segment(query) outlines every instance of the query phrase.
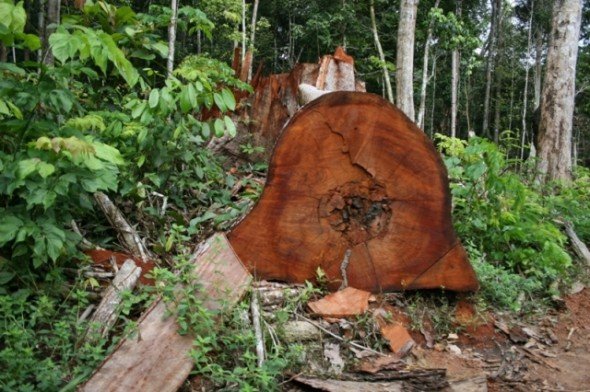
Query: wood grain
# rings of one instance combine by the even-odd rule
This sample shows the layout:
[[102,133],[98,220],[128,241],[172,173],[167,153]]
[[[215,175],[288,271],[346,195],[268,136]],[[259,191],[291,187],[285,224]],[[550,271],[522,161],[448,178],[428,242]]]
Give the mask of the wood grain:
[[341,264],[346,250],[352,251],[346,271],[349,285],[356,288],[376,292],[387,290],[438,288],[461,291],[478,289],[477,280],[463,248],[453,229],[451,218],[451,202],[446,169],[432,142],[400,111],[377,95],[352,92],[335,92],[324,95],[306,106],[295,115],[286,127],[276,145],[271,162],[266,186],[260,200],[253,210],[228,236],[237,254],[256,277],[292,282],[313,280],[319,267],[324,270],[334,289],[342,282]]

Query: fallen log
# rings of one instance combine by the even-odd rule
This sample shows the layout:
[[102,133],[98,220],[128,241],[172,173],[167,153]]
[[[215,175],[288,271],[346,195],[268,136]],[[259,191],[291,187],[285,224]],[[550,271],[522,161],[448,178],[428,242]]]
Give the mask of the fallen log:
[[574,230],[573,223],[566,221],[563,224],[567,235],[570,240],[570,243],[574,251],[579,258],[584,262],[586,266],[590,267],[590,251],[584,242],[580,240],[580,239]]
[[[324,271],[334,290],[343,282],[342,262],[347,259],[346,275],[349,286],[369,291],[438,288],[461,291],[478,289],[478,283],[465,251],[455,233],[451,222],[451,202],[446,169],[431,141],[400,111],[377,95],[352,92],[334,92],[320,97],[300,110],[286,127],[276,145],[270,165],[266,186],[259,201],[250,214],[229,233],[228,237],[237,254],[255,276],[264,279],[294,282],[313,280],[319,267]],[[350,249],[350,258],[343,258]]]
[[104,296],[90,320],[88,329],[85,339],[89,341],[96,341],[107,336],[109,331],[116,322],[118,315],[118,309],[122,300],[121,292],[125,290],[133,290],[138,281],[142,271],[141,268],[137,267],[135,261],[128,259],[119,270],[115,276],[112,283],[105,292]]
[[[86,392],[123,391],[162,392],[169,391],[176,391],[188,376],[193,365],[189,353],[193,346],[193,337],[189,335],[179,335],[175,317],[168,316],[167,305],[160,298],[143,315],[138,322],[137,333],[131,337],[124,339],[105,360],[86,383],[79,389]],[[223,234],[216,234],[199,247],[192,260],[195,266],[194,273],[196,286],[195,295],[201,298],[205,307],[210,310],[215,311],[235,305],[246,291],[251,280],[251,276],[240,262]]]

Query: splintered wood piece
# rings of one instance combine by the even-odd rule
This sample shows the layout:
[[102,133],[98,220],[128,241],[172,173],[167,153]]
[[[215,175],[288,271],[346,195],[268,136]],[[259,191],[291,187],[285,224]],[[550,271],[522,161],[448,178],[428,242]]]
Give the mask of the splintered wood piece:
[[325,317],[338,318],[347,317],[364,314],[368,308],[368,301],[371,293],[350,287],[343,290],[330,294],[319,300],[308,303],[309,308],[317,315]]
[[[193,365],[189,353],[193,346],[193,337],[188,335],[180,336],[175,318],[167,315],[167,307],[163,300],[158,300],[145,312],[140,320],[136,334],[123,340],[111,355],[107,357],[90,379],[81,387],[80,391],[94,392],[117,391],[150,391],[157,392],[177,390],[189,374]],[[234,306],[246,291],[251,281],[251,276],[238,259],[226,238],[223,234],[216,234],[201,245],[193,257],[196,293],[203,301],[204,306],[209,310],[216,311]]]
[[[258,278],[296,282],[313,281],[319,267],[324,271],[334,290],[346,278],[349,286],[373,292],[426,288],[443,288],[460,292],[478,289],[478,282],[464,250],[453,229],[451,218],[451,202],[446,169],[431,141],[399,110],[380,97],[371,94],[352,92],[334,92],[322,96],[301,109],[287,125],[275,147],[264,192],[255,208],[228,236],[239,257]],[[350,258],[343,257],[350,250]]]

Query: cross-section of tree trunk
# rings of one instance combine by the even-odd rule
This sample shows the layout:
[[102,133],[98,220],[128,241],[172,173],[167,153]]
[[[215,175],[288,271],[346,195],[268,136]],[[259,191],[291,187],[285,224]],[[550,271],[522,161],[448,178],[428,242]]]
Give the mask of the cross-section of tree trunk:
[[283,132],[274,151],[264,192],[255,208],[229,235],[230,242],[241,259],[257,277],[295,282],[313,280],[319,267],[325,272],[333,288],[338,288],[345,275],[350,286],[371,291],[429,288],[443,288],[460,291],[476,290],[478,284],[465,252],[454,232],[451,220],[451,204],[446,169],[432,143],[401,111],[376,95],[352,92],[334,92],[318,98],[295,115]]

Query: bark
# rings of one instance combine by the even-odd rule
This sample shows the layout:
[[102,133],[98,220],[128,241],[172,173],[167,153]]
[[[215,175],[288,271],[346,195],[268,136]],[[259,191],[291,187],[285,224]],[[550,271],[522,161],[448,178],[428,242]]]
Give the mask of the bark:
[[242,32],[242,68],[246,57],[247,50],[246,43],[246,37],[247,33],[246,28],[246,1],[242,0],[242,16],[241,20]]
[[119,313],[119,309],[122,299],[121,292],[125,290],[133,290],[137,283],[141,274],[141,268],[137,267],[133,260],[128,259],[122,266],[116,274],[110,287],[106,290],[104,295],[89,323],[90,326],[86,336],[86,341],[95,342],[107,336],[110,330],[116,322]]
[[45,0],[38,0],[38,5],[39,9],[37,17],[37,25],[38,33],[41,43],[41,45],[37,52],[37,60],[40,64],[43,60],[43,52],[46,47],[45,26]]
[[535,40],[535,57],[534,80],[534,107],[535,109],[539,108],[540,104],[541,97],[542,75],[542,63],[543,41],[543,37],[541,31],[537,29]]
[[570,240],[570,243],[576,255],[584,262],[586,266],[590,267],[590,251],[584,242],[580,240],[580,239],[574,230],[574,228],[571,222],[564,222],[565,231],[567,235]]
[[167,77],[171,77],[174,69],[175,50],[176,38],[177,25],[178,7],[178,0],[171,0],[171,17],[170,22],[168,28],[168,46],[167,69]]
[[54,65],[54,58],[50,47],[48,46],[49,36],[55,31],[57,26],[60,22],[60,10],[61,0],[47,0],[47,13],[45,33],[45,37],[44,42],[46,42],[47,48],[47,52],[43,61],[47,65]]
[[489,130],[490,102],[493,73],[495,65],[496,47],[496,42],[499,25],[499,17],[501,9],[502,0],[491,0],[492,12],[490,24],[490,32],[488,54],[486,65],[486,83],[484,101],[484,109],[482,129],[482,135],[489,134]]
[[415,118],[413,92],[413,72],[415,29],[418,0],[402,0],[400,6],[400,19],[398,28],[397,51],[396,64],[397,68],[396,75],[396,104],[413,122]]
[[[432,42],[433,37],[433,21],[431,20],[428,25],[427,36],[425,44],[423,60],[422,73],[422,80],[420,94],[420,102],[418,114],[417,119],[417,124],[419,128],[424,129],[425,127],[425,114],[426,98],[427,88],[429,80],[428,73],[429,60],[430,46]],[[436,0],[433,8],[438,8],[440,0]]]
[[450,127],[451,137],[456,137],[457,110],[457,102],[459,79],[460,53],[458,49],[454,49],[452,52],[451,77],[451,122]]
[[567,181],[571,179],[572,157],[572,128],[575,92],[575,76],[581,20],[582,0],[557,0],[554,5],[551,37],[547,55],[547,66],[542,95],[539,135],[538,162],[537,167],[538,173],[537,180],[543,182],[554,180]]
[[[252,19],[251,24],[250,47],[250,51],[253,57],[255,43],[255,37],[256,29],[257,15],[259,0],[254,0]],[[250,82],[252,78],[253,60],[251,60],[249,64],[248,71],[248,76],[247,81]]]
[[378,33],[375,14],[374,4],[374,0],[371,0],[370,7],[370,13],[373,33],[375,44],[377,48],[380,61],[382,63],[382,67],[384,83],[387,93],[387,97],[390,102],[394,103],[393,91],[392,89],[391,82],[388,69],[387,68],[385,60],[385,56],[381,45]]
[[527,62],[525,68],[525,81],[523,93],[523,107],[522,111],[521,132],[520,155],[520,159],[522,163],[524,156],[524,152],[526,140],[527,130],[527,122],[526,118],[528,110],[528,95],[529,73],[530,68],[528,64],[528,60],[531,52],[532,32],[532,28],[534,11],[534,1],[532,1],[531,4],[528,33],[527,36],[527,49],[526,53],[527,57]]
[[120,240],[125,248],[129,251],[131,255],[140,259],[144,262],[147,262],[150,258],[150,253],[141,240],[135,229],[131,226],[118,208],[110,199],[107,195],[101,192],[96,192],[94,196],[97,203],[111,224],[112,227],[118,232]]
[[[444,287],[448,290],[462,291],[476,289],[477,282],[464,250],[454,232],[450,212],[450,198],[446,171],[439,155],[428,138],[398,109],[376,95],[352,92],[335,92],[321,96],[298,112],[284,129],[274,151],[264,192],[255,208],[228,236],[241,261],[257,276],[263,279],[297,282],[314,279],[318,266],[324,269],[332,288],[337,289],[342,281],[342,268],[345,260],[347,281],[351,287],[371,291]],[[349,248],[351,252],[350,258],[343,257]]]
[[[451,133],[451,137],[457,137],[457,130],[458,94],[459,82],[460,60],[460,52],[458,48],[455,48],[452,52],[451,77],[451,124],[450,129]],[[457,1],[456,10],[457,19],[461,20],[462,6],[461,1]]]

